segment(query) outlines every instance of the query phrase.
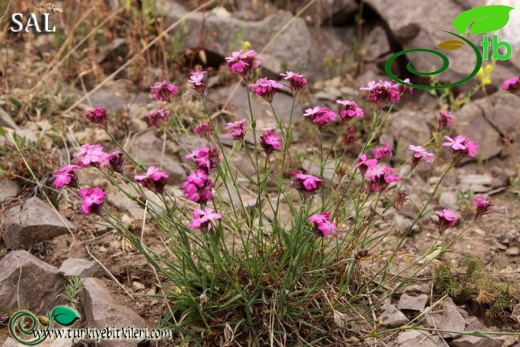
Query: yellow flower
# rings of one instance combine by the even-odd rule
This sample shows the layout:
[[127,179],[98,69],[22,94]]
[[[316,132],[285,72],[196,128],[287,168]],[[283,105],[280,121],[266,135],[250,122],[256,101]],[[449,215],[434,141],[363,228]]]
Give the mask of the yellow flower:
[[489,77],[485,77],[482,82],[482,83],[485,87],[485,85],[490,85],[492,83]]
[[483,68],[481,67],[478,72],[477,75],[478,77],[482,77],[484,72]]
[[493,65],[490,64],[485,67],[485,71],[487,75],[490,75],[493,70]]
[[242,44],[242,49],[245,51],[249,50],[251,46],[251,43],[248,41],[244,41]]

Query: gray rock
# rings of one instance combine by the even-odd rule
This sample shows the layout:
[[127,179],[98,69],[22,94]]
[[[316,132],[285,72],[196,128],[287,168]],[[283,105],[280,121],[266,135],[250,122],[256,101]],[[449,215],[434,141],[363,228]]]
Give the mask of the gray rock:
[[[451,346],[456,347],[499,347],[503,345],[504,339],[494,336],[492,338],[488,338],[477,336],[468,335],[464,335],[452,341]],[[487,327],[482,323],[475,317],[468,317],[466,320],[466,331],[477,331],[485,333],[487,331],[496,331],[496,329],[491,329]]]
[[24,202],[21,210],[19,204],[9,209],[6,216],[6,228],[2,232],[2,237],[6,245],[10,249],[17,249],[21,248],[28,249],[32,244],[53,238],[66,233],[70,230],[76,230],[75,226],[51,208],[37,197],[33,197]]
[[357,2],[353,0],[322,0],[317,2],[315,6],[312,7],[302,15],[307,15],[313,17],[321,23],[325,22],[334,25],[338,25],[343,24],[354,16],[358,10],[359,6]]
[[448,297],[444,301],[443,305],[443,309],[441,313],[436,313],[432,314],[428,313],[426,316],[426,323],[428,327],[436,328],[442,330],[447,330],[453,332],[440,332],[440,335],[444,338],[456,338],[462,335],[456,331],[462,332],[465,331],[465,320],[454,303],[452,299]]
[[[146,322],[135,312],[127,306],[116,303],[109,290],[101,279],[88,278],[84,280],[84,289],[80,297],[86,317],[87,326],[101,329],[107,327],[113,327],[118,328],[125,327],[146,328]],[[123,340],[102,340],[99,344],[100,347],[128,347],[130,342]],[[130,345],[134,345],[138,342],[134,340]]]
[[[399,214],[395,214],[394,221],[395,229],[398,235],[404,235],[408,230],[412,224],[412,220]],[[413,235],[413,234],[418,232],[420,230],[419,226],[416,223],[412,228],[408,235],[409,236]]]
[[[129,198],[124,192],[113,186],[110,186],[106,193],[107,193],[107,200],[113,205],[120,209],[128,212],[133,218],[142,220],[145,214],[144,212],[144,208],[140,206],[137,202]],[[146,195],[149,201],[149,208],[154,208],[158,212],[165,207],[161,200],[159,196],[152,192],[147,191]],[[129,182],[128,184],[122,184],[121,187],[128,193],[133,195],[137,195],[136,191]],[[147,219],[149,216],[147,213]]]
[[90,277],[98,277],[103,275],[103,270],[99,264],[94,261],[90,261],[86,259],[68,258],[62,264],[59,270],[61,274],[66,277],[71,276],[76,276],[85,278]]
[[442,339],[435,335],[432,335],[427,332],[423,332],[415,330],[409,330],[399,333],[397,339],[397,343],[399,347],[415,347],[419,346],[424,347],[432,347],[445,346],[445,345]]
[[458,205],[455,193],[451,191],[446,191],[442,193],[441,194],[439,200],[439,204],[442,208],[446,208],[452,211],[457,211],[458,209]]
[[363,41],[362,55],[365,60],[370,62],[382,57],[387,54],[391,52],[390,43],[387,36],[387,32],[380,26],[376,26],[367,36]]
[[398,327],[408,323],[409,319],[400,311],[393,305],[391,305],[378,317],[378,321],[383,325],[390,328]]
[[27,308],[36,314],[40,313],[45,314],[56,306],[63,303],[63,299],[59,299],[58,295],[62,293],[65,287],[66,281],[60,274],[58,269],[38,259],[26,251],[10,251],[0,262],[0,307],[13,307],[14,304],[20,309],[25,309]]
[[6,179],[2,179],[0,182],[0,203],[1,203],[11,198],[16,197],[19,193],[20,192],[20,188],[17,183],[11,180]]
[[409,310],[422,312],[426,306],[428,299],[428,295],[422,294],[415,296],[409,295],[407,292],[401,295],[398,305],[398,310]]
[[520,255],[520,248],[516,246],[511,247],[507,248],[506,253],[507,255],[512,256],[516,256]]

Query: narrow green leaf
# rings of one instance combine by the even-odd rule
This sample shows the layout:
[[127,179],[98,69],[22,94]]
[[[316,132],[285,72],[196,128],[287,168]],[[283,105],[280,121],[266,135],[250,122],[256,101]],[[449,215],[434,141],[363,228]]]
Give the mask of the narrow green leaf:
[[75,321],[81,318],[80,314],[74,309],[70,307],[66,306],[59,306],[55,307],[51,314],[51,317],[54,321],[63,326],[68,326],[72,325]]
[[485,34],[502,28],[509,22],[509,12],[514,9],[513,7],[501,5],[491,5],[487,6],[483,6],[475,8],[462,12],[454,19],[453,24],[454,28],[460,33],[464,35],[466,32],[467,28],[470,28],[469,34]]

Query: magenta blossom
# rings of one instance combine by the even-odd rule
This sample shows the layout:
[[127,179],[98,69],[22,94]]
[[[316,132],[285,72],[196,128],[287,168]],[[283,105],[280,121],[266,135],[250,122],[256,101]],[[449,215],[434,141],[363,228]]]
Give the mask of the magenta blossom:
[[303,77],[303,75],[292,72],[290,71],[285,72],[287,73],[280,73],[281,78],[282,77],[289,82],[289,87],[294,95],[295,95],[307,84],[307,80]]
[[439,117],[438,126],[438,130],[440,131],[444,129],[448,126],[452,127],[454,126],[454,122],[452,121],[456,118],[455,117],[452,113],[444,111],[439,111],[440,119]]
[[393,152],[391,148],[388,144],[387,142],[384,142],[382,146],[375,149],[374,150],[374,155],[377,160],[387,157],[389,158],[393,156]]
[[331,213],[329,212],[323,212],[318,215],[314,214],[307,218],[308,222],[313,223],[317,235],[324,237],[330,235],[336,235],[337,231],[337,227],[334,223],[330,221]]
[[74,187],[78,187],[77,174],[76,176],[75,170],[80,169],[80,166],[76,165],[67,165],[62,168],[54,172],[54,177],[55,179],[52,185],[56,188],[62,188],[65,186]]
[[198,168],[205,170],[207,173],[211,169],[215,167],[220,163],[220,159],[218,151],[216,147],[213,147],[210,149],[206,147],[202,147],[195,151],[190,154],[186,155],[186,158],[190,159],[190,157],[194,161]]
[[262,130],[264,134],[260,136],[260,143],[265,153],[269,156],[274,151],[278,150],[282,145],[281,141],[279,136],[274,133],[274,128],[267,128]]
[[[407,92],[412,92],[413,89],[395,82],[385,81],[381,81],[376,82],[370,80],[367,87],[360,88],[360,90],[369,92],[369,100],[377,104],[379,108],[384,106],[390,102],[396,102],[400,100]],[[403,81],[409,83],[408,78]]]
[[309,196],[320,188],[320,186],[323,180],[317,177],[310,175],[304,174],[297,172],[293,172],[292,174],[294,177],[292,185],[298,189],[305,197]]
[[331,110],[327,107],[315,107],[313,108],[309,108],[305,110],[304,117],[311,116],[312,122],[317,125],[320,131],[322,131],[325,125],[331,122],[337,118],[337,114]]
[[204,135],[208,140],[211,137],[214,132],[214,129],[212,125],[208,122],[204,122],[199,124],[193,129],[194,134],[195,133]]
[[438,216],[439,220],[438,222],[439,228],[440,233],[444,232],[446,229],[451,228],[456,224],[457,218],[456,214],[452,212],[448,209],[444,209],[441,211],[435,211],[435,214]]
[[91,123],[100,125],[104,128],[108,127],[107,126],[108,118],[107,113],[107,109],[103,107],[97,107],[85,114],[85,118],[91,122]]
[[448,136],[443,137],[447,140],[443,144],[443,146],[452,148],[452,156],[454,161],[457,161],[461,159],[465,156],[468,155],[472,157],[476,156],[478,149],[478,144],[469,140],[466,136],[461,135],[457,135],[454,139]]
[[190,79],[187,81],[192,84],[191,88],[198,92],[201,95],[203,95],[206,87],[204,79],[204,75],[208,72],[204,71],[195,71],[190,74]]
[[101,162],[101,167],[105,167],[109,166],[116,172],[123,174],[124,154],[120,151],[119,150],[111,153],[105,153],[105,154],[102,161]]
[[190,200],[197,203],[204,204],[213,198],[213,194],[211,190],[215,185],[208,177],[207,172],[199,168],[196,172],[191,172],[182,186],[184,190],[184,196]]
[[100,188],[83,188],[79,190],[79,194],[82,199],[82,205],[81,209],[82,213],[87,215],[94,214],[100,215],[101,213],[102,205],[106,196],[105,192]]
[[190,227],[194,229],[199,229],[207,231],[207,230],[211,230],[211,222],[216,220],[220,220],[222,217],[222,215],[214,212],[212,208],[206,206],[204,210],[200,209],[196,209],[193,214],[194,218],[192,222],[190,223]]
[[359,169],[362,175],[366,175],[365,174],[368,169],[372,169],[375,168],[378,162],[377,159],[367,159],[367,155],[365,154],[360,154],[358,158],[359,158],[358,162],[354,167]]
[[103,152],[103,147],[97,144],[93,145],[86,143],[81,146],[81,150],[77,153],[73,154],[73,157],[79,158],[78,165],[84,167],[91,165],[96,165],[102,162],[103,158],[105,157],[106,153]]
[[340,111],[340,115],[343,123],[355,117],[362,118],[364,118],[364,111],[358,106],[356,102],[347,100],[337,100],[336,103],[342,105],[342,107]]
[[409,149],[413,151],[414,151],[412,158],[411,170],[412,169],[414,169],[421,161],[423,158],[425,162],[430,163],[431,163],[433,158],[433,154],[428,152],[421,146],[409,145]]
[[502,87],[503,90],[515,93],[518,93],[520,90],[520,77],[516,76],[512,77],[503,82]]
[[161,195],[164,191],[164,188],[168,179],[170,175],[169,173],[162,171],[158,168],[153,166],[150,166],[147,171],[148,172],[144,175],[133,176],[135,181],[141,183],[142,186],[151,190]]
[[395,176],[394,174],[396,170],[382,165],[374,168],[370,169],[365,173],[365,177],[370,180],[369,187],[369,191],[380,192],[384,192],[389,185],[389,184],[400,181],[399,177]]
[[226,127],[224,128],[227,130],[232,130],[225,136],[228,138],[232,138],[235,140],[239,141],[243,140],[244,137],[246,132],[245,133],[244,125],[246,121],[245,119],[241,119],[241,120],[235,122],[227,123]]
[[348,131],[343,134],[343,143],[346,147],[351,145],[355,142],[356,138],[355,132],[354,128],[350,127]]
[[150,126],[151,125],[157,127],[159,127],[167,124],[171,117],[171,115],[170,111],[163,109],[158,109],[145,113],[145,117],[149,119]]
[[239,74],[245,78],[248,78],[252,71],[258,67],[261,59],[256,56],[256,52],[253,50],[249,50],[243,54],[243,50],[238,51],[232,52],[232,56],[225,58],[227,66],[232,72]]
[[493,206],[493,203],[485,198],[483,194],[479,194],[481,195],[474,197],[474,205],[477,209],[476,213],[474,218],[475,220],[487,213],[489,209]]
[[151,92],[153,95],[155,100],[158,101],[171,102],[172,99],[174,95],[178,92],[179,88],[173,84],[170,83],[166,81],[161,81],[163,82],[157,82],[152,86],[151,87]]
[[276,89],[282,89],[283,85],[274,80],[269,80],[266,78],[261,78],[254,83],[250,85],[251,90],[258,96],[263,98],[271,104],[273,99]]

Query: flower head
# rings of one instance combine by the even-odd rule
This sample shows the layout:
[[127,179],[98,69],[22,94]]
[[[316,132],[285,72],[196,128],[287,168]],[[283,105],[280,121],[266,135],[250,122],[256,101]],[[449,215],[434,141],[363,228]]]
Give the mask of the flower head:
[[294,95],[295,95],[307,84],[307,80],[303,77],[303,75],[292,72],[290,71],[285,72],[287,73],[280,73],[281,78],[282,77],[289,82],[289,87]]
[[244,128],[244,125],[246,121],[245,119],[241,119],[241,120],[234,122],[227,123],[226,127],[224,128],[227,130],[232,130],[225,136],[228,138],[232,138],[235,140],[241,141],[244,137],[246,132]]
[[390,168],[382,165],[367,170],[364,176],[370,180],[369,186],[369,190],[376,192],[376,191],[380,192],[384,192],[389,185],[389,184],[400,181],[399,177],[394,175],[395,169]]
[[393,156],[393,152],[387,142],[384,142],[382,146],[375,149],[374,150],[374,155],[377,160],[387,157],[389,158]]
[[331,213],[329,212],[323,212],[318,215],[316,214],[311,215],[307,220],[314,225],[315,231],[318,235],[323,237],[330,235],[336,235],[337,231],[337,227],[334,223],[330,221]]
[[204,135],[208,140],[211,137],[214,132],[214,129],[212,125],[208,122],[204,122],[199,124],[193,129],[194,134],[195,133]]
[[82,199],[82,205],[81,209],[84,214],[88,215],[92,214],[96,214],[100,215],[103,202],[106,195],[101,188],[83,188],[79,190],[79,194]]
[[78,165],[84,167],[91,165],[95,165],[101,163],[106,154],[103,151],[103,147],[97,144],[93,145],[86,143],[81,146],[81,150],[72,156],[79,158]]
[[204,75],[208,72],[204,71],[195,71],[190,74],[190,79],[187,81],[192,84],[191,88],[198,92],[199,94],[203,95],[205,90],[206,86],[204,79]]
[[151,92],[153,95],[155,100],[158,101],[171,102],[171,101],[173,97],[178,91],[179,90],[177,86],[166,81],[161,81],[163,82],[157,82],[152,86],[151,87]]
[[346,147],[351,145],[355,142],[356,138],[355,132],[354,128],[350,127],[348,131],[343,134],[343,143]]
[[298,189],[305,197],[310,195],[319,189],[321,184],[323,180],[319,178],[312,175],[303,174],[298,172],[294,172],[293,175],[294,177],[292,185]]
[[320,131],[323,131],[324,126],[336,119],[337,114],[327,107],[315,107],[313,108],[309,108],[305,110],[304,117],[310,116],[313,123],[317,125]]
[[342,105],[340,112],[340,115],[343,123],[355,117],[361,118],[364,118],[364,111],[358,106],[356,102],[347,100],[337,100],[336,103]]
[[191,157],[199,169],[203,169],[207,172],[211,169],[215,167],[220,163],[220,159],[218,151],[216,147],[213,147],[210,149],[206,147],[202,147],[195,151],[190,154],[186,155],[186,158],[190,159]]
[[166,125],[171,117],[171,115],[170,111],[163,109],[158,109],[145,113],[145,117],[149,119],[150,124],[153,126],[158,127],[162,125]]
[[448,209],[444,209],[441,211],[435,211],[435,214],[438,216],[439,220],[438,222],[439,228],[440,233],[444,232],[446,229],[451,228],[456,224],[457,218],[456,214],[452,212]]
[[452,156],[454,161],[457,161],[461,159],[465,156],[468,155],[472,157],[476,156],[478,149],[478,144],[469,140],[466,136],[461,135],[457,135],[454,139],[448,136],[443,137],[447,140],[443,144],[443,146],[452,148]]
[[358,163],[354,167],[359,169],[362,175],[366,175],[365,174],[368,169],[372,169],[375,168],[378,162],[377,159],[367,159],[367,155],[365,154],[360,154],[358,158],[359,158]]
[[438,130],[440,131],[447,127],[448,126],[452,127],[454,126],[454,122],[452,121],[456,118],[455,117],[452,113],[444,111],[439,111],[440,119],[439,117],[438,126]]
[[184,196],[188,199],[194,202],[201,204],[205,204],[213,198],[213,194],[211,189],[215,187],[214,181],[210,180],[204,170],[199,169],[197,172],[191,172],[187,179],[182,186],[184,190]]
[[54,172],[55,179],[52,185],[56,188],[63,188],[64,186],[77,187],[78,185],[77,176],[74,170],[80,169],[80,166],[76,165],[67,165],[62,168]]
[[190,224],[190,227],[194,229],[209,230],[211,229],[211,222],[222,218],[222,215],[214,212],[212,208],[206,206],[204,210],[200,209],[196,209],[193,214],[194,218]]
[[413,151],[414,151],[412,158],[411,170],[412,169],[414,169],[421,161],[423,158],[425,162],[430,163],[432,162],[433,157],[433,153],[430,153],[425,150],[422,146],[409,145],[409,149]]
[[135,181],[141,183],[142,186],[151,190],[161,195],[164,191],[164,188],[169,177],[169,173],[162,171],[158,168],[153,166],[150,166],[147,171],[148,172],[144,175],[133,176]]
[[[380,108],[384,106],[390,102],[396,102],[400,100],[407,92],[412,92],[413,89],[395,82],[385,81],[381,81],[376,82],[370,80],[367,87],[360,88],[360,90],[369,92],[369,100],[377,104]],[[403,82],[409,83],[409,79],[405,79]]]
[[268,156],[274,151],[278,150],[282,145],[281,141],[279,136],[274,133],[274,129],[272,128],[268,128],[261,130],[264,132],[260,137],[260,143],[265,152]]
[[100,125],[105,128],[107,127],[108,118],[107,113],[107,109],[103,107],[97,107],[89,111],[86,115],[85,113],[85,118],[91,122],[91,123]]
[[256,52],[253,50],[249,50],[244,53],[243,54],[243,50],[232,52],[232,56],[225,58],[227,66],[232,72],[239,74],[245,78],[249,77],[252,71],[258,67],[261,59],[256,56]]
[[278,89],[282,89],[283,85],[274,80],[269,80],[266,78],[261,78],[254,83],[250,85],[251,90],[258,96],[263,98],[270,103],[271,103],[277,88]]
[[515,93],[518,93],[520,90],[520,77],[516,76],[512,77],[503,82],[502,87],[503,90]]
[[474,197],[474,205],[477,209],[476,213],[474,218],[475,220],[487,213],[489,209],[493,206],[493,203],[485,198],[483,194],[479,194],[481,195]]
[[118,150],[111,153],[105,153],[105,154],[102,161],[101,162],[101,167],[105,167],[109,166],[116,172],[123,174],[124,154],[120,151]]

